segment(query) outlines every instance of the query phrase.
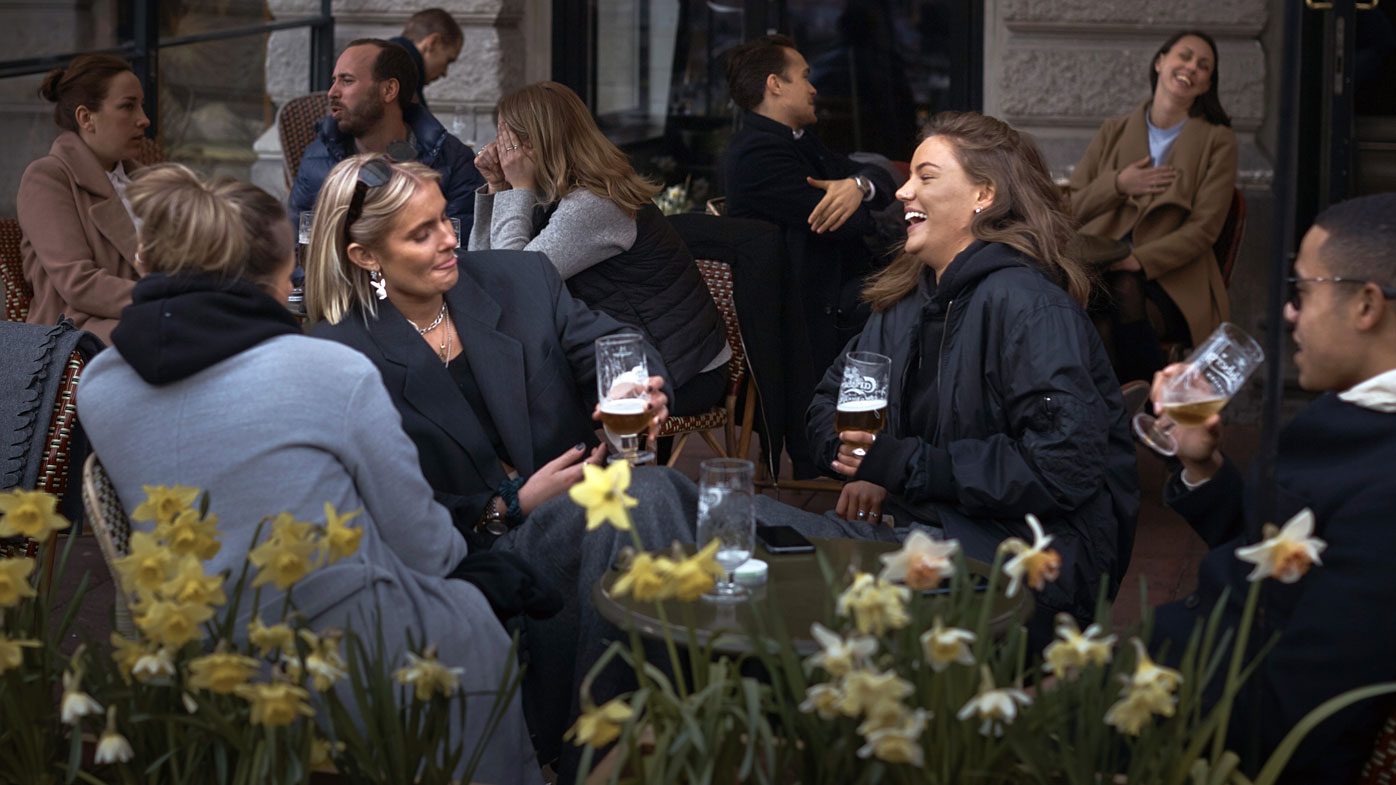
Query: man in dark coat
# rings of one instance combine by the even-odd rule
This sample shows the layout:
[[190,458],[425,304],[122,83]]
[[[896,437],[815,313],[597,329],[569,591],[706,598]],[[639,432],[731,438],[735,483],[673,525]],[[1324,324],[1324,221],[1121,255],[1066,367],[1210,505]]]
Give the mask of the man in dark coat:
[[287,204],[293,221],[298,221],[300,212],[312,210],[320,189],[330,170],[346,157],[361,153],[386,153],[397,161],[415,160],[440,172],[447,216],[460,219],[463,233],[473,225],[474,193],[486,182],[473,163],[474,151],[450,134],[424,107],[411,101],[417,89],[417,69],[404,48],[378,39],[361,39],[351,42],[336,62],[329,95],[331,114],[319,122],[317,139],[306,149]]
[[450,66],[459,57],[463,44],[463,31],[448,12],[439,8],[431,8],[414,13],[409,19],[400,36],[387,40],[404,48],[417,67],[418,79],[414,100],[424,108],[428,107],[424,92],[426,85],[446,75]]
[[[1385,194],[1346,201],[1323,212],[1301,242],[1285,317],[1293,326],[1300,387],[1322,393],[1281,431],[1275,473],[1274,523],[1281,524],[1306,507],[1314,514],[1314,535],[1327,543],[1317,564],[1291,584],[1267,579],[1261,587],[1258,622],[1249,639],[1257,645],[1279,636],[1257,673],[1254,689],[1243,689],[1232,714],[1232,749],[1245,749],[1254,732],[1260,734],[1260,750],[1268,754],[1303,716],[1329,698],[1357,687],[1396,680],[1396,626],[1390,619],[1396,603],[1396,574],[1390,561],[1396,552],[1396,484],[1390,475],[1396,460],[1396,194]],[[1258,519],[1256,495],[1266,490],[1254,472],[1248,479],[1218,450],[1221,418],[1216,414],[1200,427],[1174,427],[1182,469],[1165,485],[1165,499],[1213,547],[1200,564],[1197,593],[1158,609],[1154,638],[1171,639],[1178,652],[1198,620],[1206,617],[1229,587],[1223,624],[1235,627],[1241,617],[1251,565],[1236,558],[1235,549],[1261,541],[1263,521]],[[1373,698],[1340,712],[1311,731],[1280,779],[1280,783],[1354,783],[1393,701]],[[1162,379],[1180,370],[1173,365],[1156,378],[1154,394],[1157,401]]]
[[[725,159],[726,201],[728,215],[769,221],[781,227],[791,273],[789,295],[800,299],[811,348],[809,369],[791,382],[807,391],[867,319],[868,309],[859,299],[863,276],[882,261],[865,240],[875,234],[874,212],[892,203],[896,184],[887,170],[875,165],[864,166],[828,150],[809,129],[816,121],[814,106],[815,89],[809,82],[809,65],[786,36],[766,36],[734,49],[727,57],[727,81],[732,100],[743,112],[743,126],[733,137]],[[798,463],[805,457],[791,450]]]

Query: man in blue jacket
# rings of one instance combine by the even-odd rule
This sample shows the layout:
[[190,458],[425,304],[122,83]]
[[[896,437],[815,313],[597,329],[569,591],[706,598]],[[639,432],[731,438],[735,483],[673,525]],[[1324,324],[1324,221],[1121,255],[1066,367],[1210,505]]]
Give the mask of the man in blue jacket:
[[331,113],[317,125],[318,137],[306,150],[289,198],[290,217],[297,222],[301,211],[312,210],[319,191],[330,170],[346,157],[362,153],[385,153],[397,161],[417,160],[439,172],[448,216],[460,219],[462,232],[468,232],[473,224],[474,194],[486,182],[473,163],[474,151],[452,135],[423,106],[413,103],[418,81],[416,66],[404,48],[380,39],[361,39],[352,41],[337,60],[329,96]]

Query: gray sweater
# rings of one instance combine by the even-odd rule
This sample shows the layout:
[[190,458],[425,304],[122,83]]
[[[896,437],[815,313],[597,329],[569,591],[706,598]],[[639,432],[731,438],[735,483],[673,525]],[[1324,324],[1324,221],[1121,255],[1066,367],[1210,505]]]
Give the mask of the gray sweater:
[[[471,702],[463,737],[469,750],[478,738],[509,653],[509,640],[483,596],[472,584],[443,577],[467,554],[466,544],[420,473],[415,445],[408,439],[375,367],[362,354],[339,344],[298,335],[273,338],[180,381],[157,387],[143,381],[116,350],[102,352],[85,369],[78,393],[79,415],[127,511],[144,500],[143,484],[188,485],[207,489],[222,535],[223,548],[205,567],[210,572],[230,570],[234,581],[250,549],[257,522],[286,509],[299,520],[323,523],[325,501],[341,512],[364,510],[350,523],[364,530],[358,554],[318,570],[291,589],[294,602],[316,631],[331,626],[351,626],[363,635],[381,610],[389,663],[398,668],[408,632],[438,647],[441,661],[466,668],[461,688],[487,694]],[[491,783],[539,782],[540,777],[517,698],[507,711],[474,778]],[[269,584],[261,588],[262,618],[269,623],[279,614],[281,595]]]

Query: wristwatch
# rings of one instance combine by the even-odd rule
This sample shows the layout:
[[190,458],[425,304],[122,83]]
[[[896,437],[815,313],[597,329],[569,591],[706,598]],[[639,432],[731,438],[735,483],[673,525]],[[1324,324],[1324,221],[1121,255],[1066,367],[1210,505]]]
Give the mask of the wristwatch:
[[489,499],[475,528],[477,532],[487,533],[496,536],[501,536],[511,529],[505,519],[505,514],[499,511],[495,500],[502,500],[498,493]]
[[872,184],[867,178],[859,174],[855,174],[852,178],[855,183],[862,193],[864,198],[865,199],[872,193]]

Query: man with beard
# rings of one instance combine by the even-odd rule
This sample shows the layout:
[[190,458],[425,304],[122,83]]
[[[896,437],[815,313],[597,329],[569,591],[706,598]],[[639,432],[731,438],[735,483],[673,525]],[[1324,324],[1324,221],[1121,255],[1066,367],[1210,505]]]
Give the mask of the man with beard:
[[473,225],[474,193],[486,182],[473,163],[474,151],[450,134],[424,106],[413,103],[418,79],[416,66],[404,48],[380,39],[361,39],[350,42],[336,63],[329,96],[331,113],[317,124],[317,139],[306,149],[288,201],[291,219],[298,222],[300,211],[312,210],[320,189],[330,170],[346,157],[362,153],[385,153],[397,162],[416,161],[435,169],[441,176],[440,187],[446,199],[446,215],[459,219],[464,233]]

